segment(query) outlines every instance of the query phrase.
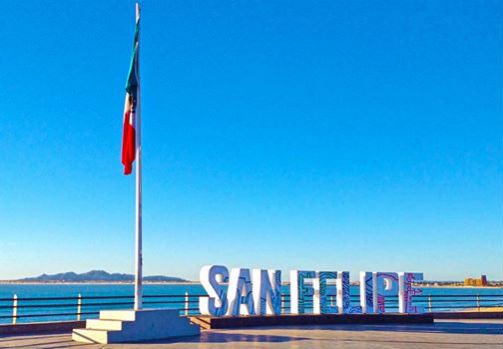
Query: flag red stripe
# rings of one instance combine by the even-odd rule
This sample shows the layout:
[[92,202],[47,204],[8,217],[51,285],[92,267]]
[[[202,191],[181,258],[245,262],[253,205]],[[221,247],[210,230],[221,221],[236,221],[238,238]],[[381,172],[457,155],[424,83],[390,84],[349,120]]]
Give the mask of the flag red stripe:
[[124,120],[123,132],[122,153],[122,163],[124,166],[124,174],[131,174],[132,170],[132,165],[135,159],[136,133],[135,128],[129,123],[131,110],[125,111]]

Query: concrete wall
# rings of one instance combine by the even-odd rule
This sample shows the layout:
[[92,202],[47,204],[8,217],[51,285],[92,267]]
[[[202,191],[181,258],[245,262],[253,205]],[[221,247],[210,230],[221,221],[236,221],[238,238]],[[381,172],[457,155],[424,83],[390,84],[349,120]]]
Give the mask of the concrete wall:
[[71,321],[49,322],[26,323],[10,324],[4,324],[0,325],[0,335],[27,334],[39,333],[60,332],[71,332],[75,328],[84,328],[86,323],[84,319],[81,321]]

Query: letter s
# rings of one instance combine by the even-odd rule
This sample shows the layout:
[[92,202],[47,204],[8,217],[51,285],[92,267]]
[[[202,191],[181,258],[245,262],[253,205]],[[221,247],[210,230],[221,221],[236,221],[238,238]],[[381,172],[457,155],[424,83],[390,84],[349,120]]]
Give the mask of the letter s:
[[208,295],[208,297],[199,297],[199,305],[200,313],[204,315],[219,316],[225,315],[228,307],[227,296],[226,291],[221,284],[222,283],[227,281],[229,276],[228,270],[225,266],[217,265],[207,265],[202,267],[200,274],[200,281]]

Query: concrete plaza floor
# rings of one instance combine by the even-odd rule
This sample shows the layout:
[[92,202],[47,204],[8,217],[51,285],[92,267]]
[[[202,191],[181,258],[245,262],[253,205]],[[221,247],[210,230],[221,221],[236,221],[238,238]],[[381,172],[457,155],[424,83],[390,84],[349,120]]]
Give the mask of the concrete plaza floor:
[[503,345],[503,322],[498,320],[443,320],[437,321],[433,324],[423,325],[340,325],[276,327],[265,327],[244,329],[214,330],[202,331],[201,337],[181,338],[174,340],[135,344],[81,344],[71,341],[71,334],[45,334],[20,336],[0,337],[0,348],[10,349],[19,348],[85,348],[89,349],[100,348],[164,348],[168,349],[185,348],[320,348],[385,348],[389,349],[400,348],[408,349],[477,348],[483,349],[496,348],[501,349]]

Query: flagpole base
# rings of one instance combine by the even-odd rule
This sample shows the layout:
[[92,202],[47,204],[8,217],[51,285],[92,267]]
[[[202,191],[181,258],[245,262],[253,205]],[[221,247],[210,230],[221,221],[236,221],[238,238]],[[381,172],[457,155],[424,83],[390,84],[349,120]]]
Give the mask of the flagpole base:
[[104,344],[149,341],[176,337],[193,336],[200,334],[200,327],[191,323],[188,318],[179,316],[179,311],[170,309],[149,309],[145,310],[122,310],[100,311],[100,318],[87,320],[85,329],[74,329],[72,335],[72,339],[79,342]]

